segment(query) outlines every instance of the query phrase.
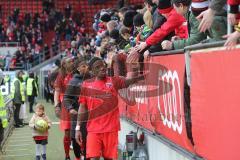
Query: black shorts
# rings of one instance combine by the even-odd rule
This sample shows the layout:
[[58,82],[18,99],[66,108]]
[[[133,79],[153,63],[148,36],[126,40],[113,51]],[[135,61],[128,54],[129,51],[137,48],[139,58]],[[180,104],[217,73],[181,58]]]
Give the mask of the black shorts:
[[35,140],[36,145],[37,144],[46,145],[48,144],[48,139],[43,139],[45,140]]

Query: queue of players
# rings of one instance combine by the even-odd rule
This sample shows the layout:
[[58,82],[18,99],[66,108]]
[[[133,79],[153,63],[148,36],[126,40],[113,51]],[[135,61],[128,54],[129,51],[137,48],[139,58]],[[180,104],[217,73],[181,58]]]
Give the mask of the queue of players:
[[[85,159],[98,159],[103,156],[106,159],[117,159],[118,155],[118,132],[120,129],[120,125],[119,112],[117,107],[118,97],[118,90],[126,87],[143,79],[144,75],[138,75],[138,71],[128,77],[121,77],[112,75],[108,75],[108,67],[104,60],[98,57],[94,57],[89,61],[87,62],[84,57],[66,57],[61,60],[61,68],[51,74],[57,78],[49,78],[54,81],[54,87],[55,90],[54,95],[55,113],[60,119],[60,127],[64,134],[63,142],[66,160],[70,160],[70,145],[72,144],[76,160],[80,159],[81,157],[85,157]],[[139,58],[135,53],[127,57],[127,63],[137,63]],[[129,72],[136,70],[138,65],[133,65],[128,68]]]

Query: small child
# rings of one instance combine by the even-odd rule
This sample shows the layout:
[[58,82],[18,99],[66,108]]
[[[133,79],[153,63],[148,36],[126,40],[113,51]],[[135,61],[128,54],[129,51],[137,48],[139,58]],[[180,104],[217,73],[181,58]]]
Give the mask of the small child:
[[136,38],[136,43],[140,42],[141,41],[145,41],[152,33],[152,29],[147,26],[149,25],[146,25],[144,21],[143,16],[142,14],[138,13],[138,14],[134,16],[133,21],[133,23],[138,33],[137,37]]
[[[51,125],[51,121],[50,120],[46,115],[44,112],[44,105],[38,103],[36,106],[36,112],[31,119],[29,123],[29,125],[33,130],[32,134],[36,144],[36,160],[40,160],[42,155],[43,160],[46,160],[46,146],[48,142],[48,129],[49,129]],[[48,126],[48,128],[44,131],[39,131],[36,126],[37,121],[40,121],[38,120],[43,120],[47,122]],[[42,154],[41,151],[41,146],[42,148]]]

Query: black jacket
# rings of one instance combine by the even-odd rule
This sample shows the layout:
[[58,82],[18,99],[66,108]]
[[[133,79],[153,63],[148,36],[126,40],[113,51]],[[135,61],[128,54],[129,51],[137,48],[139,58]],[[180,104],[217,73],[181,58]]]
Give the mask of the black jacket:
[[[78,100],[80,95],[81,87],[82,82],[86,79],[90,78],[90,76],[83,76],[79,74],[75,74],[68,84],[66,88],[66,90],[64,94],[64,98],[63,101],[64,105],[63,106],[67,108],[68,112],[69,111],[72,109],[76,109],[74,110],[78,111],[79,105]],[[77,115],[71,115],[71,137],[74,138],[75,138],[75,129],[77,122]],[[81,131],[83,136],[86,140],[87,131],[86,130],[86,123],[83,123],[81,126]]]
[[83,76],[79,74],[75,74],[68,84],[66,88],[66,90],[64,94],[64,100],[63,98],[64,107],[66,107],[69,112],[72,109],[76,109],[74,110],[78,111],[79,105],[78,101],[80,93],[80,89],[81,85],[84,80],[89,78],[91,76]]

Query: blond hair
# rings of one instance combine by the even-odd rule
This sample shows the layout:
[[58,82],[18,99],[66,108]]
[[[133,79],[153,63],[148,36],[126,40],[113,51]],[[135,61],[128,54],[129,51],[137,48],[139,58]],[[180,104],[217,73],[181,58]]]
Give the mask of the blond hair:
[[44,111],[45,109],[44,105],[40,103],[39,102],[36,106],[36,109],[39,109]]
[[148,27],[152,29],[153,25],[152,15],[151,11],[148,10],[144,13],[143,18],[144,22]]

